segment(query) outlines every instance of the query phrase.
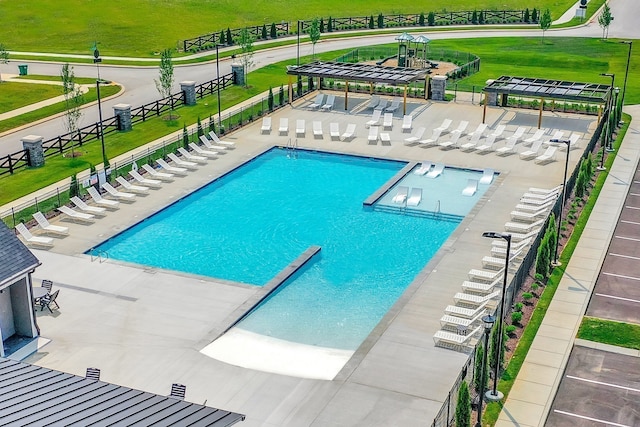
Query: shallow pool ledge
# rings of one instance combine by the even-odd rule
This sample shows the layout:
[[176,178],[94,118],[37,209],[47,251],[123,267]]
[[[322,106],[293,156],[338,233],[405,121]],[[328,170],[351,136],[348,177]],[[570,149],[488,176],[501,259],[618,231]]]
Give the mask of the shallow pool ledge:
[[377,202],[385,193],[399,181],[407,175],[417,164],[417,162],[410,162],[406,165],[397,173],[378,189],[363,202],[363,206],[371,206]]

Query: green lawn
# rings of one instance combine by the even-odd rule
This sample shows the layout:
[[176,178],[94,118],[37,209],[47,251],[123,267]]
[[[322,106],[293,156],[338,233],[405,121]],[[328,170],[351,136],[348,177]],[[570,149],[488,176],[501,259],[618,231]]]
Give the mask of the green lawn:
[[16,82],[3,81],[0,85],[0,113],[8,112],[37,102],[55,97],[63,94],[62,90],[62,86],[43,84],[16,83]]
[[67,0],[54,3],[50,0],[32,0],[27,3],[2,1],[0,8],[3,24],[0,28],[0,39],[7,49],[38,52],[89,53],[94,41],[99,41],[102,55],[119,56],[150,56],[165,48],[173,48],[182,40],[213,32],[218,32],[223,29],[285,21],[294,22],[298,19],[310,19],[314,17],[341,17],[399,13],[414,13],[449,10],[493,9],[550,8],[554,20],[574,4],[574,0],[532,0],[525,5],[520,0],[466,0],[454,5],[448,0],[433,0],[424,5],[402,4],[379,0],[356,0],[348,2],[333,0],[287,0],[243,2],[227,0],[208,2],[197,0],[174,0],[170,1],[140,0],[134,2],[124,0],[102,1]]
[[582,322],[578,332],[578,338],[617,346],[640,350],[640,325],[617,322],[589,317],[585,317]]

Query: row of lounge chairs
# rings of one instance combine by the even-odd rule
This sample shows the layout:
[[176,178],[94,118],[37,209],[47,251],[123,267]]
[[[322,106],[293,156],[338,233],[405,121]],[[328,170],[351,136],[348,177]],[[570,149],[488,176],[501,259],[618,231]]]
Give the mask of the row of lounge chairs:
[[[380,122],[382,118],[382,126],[386,129],[392,129],[393,125],[393,113],[386,113],[382,114],[381,110],[375,110],[372,115],[371,119],[365,123],[365,127],[380,126]],[[403,132],[408,131],[412,129],[412,115],[403,115],[402,130]]]
[[[548,201],[557,198],[562,186],[549,189],[529,188],[528,192],[523,195],[515,211],[511,212],[512,222],[505,223],[505,230],[511,234],[511,246],[510,259],[506,260],[506,242],[501,239],[492,240],[491,254],[482,258],[483,269],[471,269],[468,273],[469,279],[462,283],[462,291],[454,295],[454,305],[450,305],[445,308],[445,313],[440,320],[442,329],[434,334],[434,340],[437,345],[458,349],[465,349],[471,346],[471,341],[480,331],[480,320],[490,304],[501,296],[501,286],[503,282],[505,265],[511,269],[521,261],[529,246],[544,224],[552,206]],[[541,209],[538,201],[543,202],[545,207]],[[457,332],[470,330],[471,332],[461,334]]]

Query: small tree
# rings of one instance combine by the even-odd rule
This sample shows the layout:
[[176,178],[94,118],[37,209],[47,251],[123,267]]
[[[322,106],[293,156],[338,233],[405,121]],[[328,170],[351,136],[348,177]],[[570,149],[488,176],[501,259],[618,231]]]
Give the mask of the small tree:
[[319,41],[321,34],[320,28],[320,24],[318,18],[313,18],[313,19],[310,26],[308,30],[309,37],[312,43],[312,59],[316,58],[315,57],[315,44]]
[[523,315],[523,313],[519,311],[515,311],[511,313],[512,324],[516,325],[519,324],[522,319]]
[[552,252],[555,253],[555,250],[558,240],[556,225],[556,218],[554,213],[552,212],[550,216],[549,222],[545,234],[547,241],[550,262],[556,261],[552,259],[551,260]]
[[188,147],[189,142],[189,138],[188,131],[186,125],[187,124],[183,124],[183,130],[182,139],[183,147],[186,148]]
[[549,251],[549,242],[548,237],[546,234],[542,239],[538,248],[537,253],[535,267],[535,273],[541,275],[546,278],[548,274],[550,262]]
[[243,28],[240,33],[240,38],[239,42],[241,47],[241,63],[243,64],[244,72],[245,87],[248,87],[247,78],[248,70],[253,64],[253,56],[254,46],[253,48],[254,37],[250,35],[247,28]]
[[423,26],[425,25],[425,17],[424,13],[420,13],[418,23],[418,25]]
[[201,121],[200,117],[198,115],[197,120],[197,133],[198,137],[203,136],[204,134],[204,130]]
[[222,30],[220,31],[219,40],[219,44],[221,45],[225,45],[226,43],[225,34],[224,30]]
[[585,193],[585,179],[584,170],[581,168],[578,174],[578,176],[576,180],[575,189],[575,194],[577,198],[581,199],[584,197]]
[[267,38],[267,33],[266,24],[263,24],[262,32],[261,34],[261,38],[262,40],[266,40]]
[[538,10],[535,8],[533,8],[531,16],[531,22],[535,23],[538,22]]
[[[170,96],[173,84],[174,84],[174,69],[172,61],[172,54],[170,49],[164,49],[161,54],[161,60],[159,68],[159,78],[154,80],[156,87],[162,98],[166,98]],[[173,109],[172,107],[169,116],[170,121],[173,117]]]
[[478,22],[478,17],[477,12],[475,9],[472,13],[472,17],[471,20],[472,24],[477,24]]
[[[484,373],[484,378],[482,377],[484,352],[484,348],[482,344],[477,346],[474,363],[474,388],[476,393],[480,394],[487,385],[487,381],[486,368]],[[486,360],[484,365],[486,367]]]
[[270,33],[270,38],[272,39],[276,39],[277,37],[277,32],[275,23],[273,23],[271,24]]
[[76,197],[79,195],[79,191],[77,177],[75,174],[71,176],[71,179],[69,191],[69,197]]
[[[491,332],[490,338],[489,353],[489,364],[492,369],[496,368],[495,367],[496,353],[498,345],[498,328],[496,323],[493,328]],[[506,340],[503,335],[502,344],[502,348],[500,352],[499,361],[499,372],[502,366],[504,360],[505,348],[505,344]],[[493,381],[496,381],[495,377]]]
[[552,23],[552,20],[550,11],[547,7],[543,13],[540,20],[539,24],[542,31],[543,36],[542,37],[542,41],[544,41],[544,37],[545,33],[550,27]]
[[378,28],[383,28],[384,26],[384,18],[383,14],[380,13],[378,16],[377,20],[377,24]]
[[328,19],[327,27],[327,31],[330,32],[334,31],[333,30],[333,22],[331,16]]
[[467,385],[466,381],[463,381],[460,386],[458,392],[458,396],[455,414],[455,423],[456,427],[471,427],[471,403],[468,385]]
[[373,15],[371,15],[368,22],[368,28],[370,29],[374,29],[374,19]]
[[319,28],[320,33],[324,33],[325,31],[325,26],[323,18],[321,18],[320,17]]
[[[0,64],[5,64],[9,62],[9,53],[5,46],[3,46],[5,45],[0,43]],[[2,81],[2,77],[0,72],[0,84]]]
[[269,111],[273,111],[274,105],[274,97],[271,85],[269,88],[268,97],[268,107]]
[[62,82],[64,98],[65,98],[65,127],[71,136],[72,143],[71,146],[72,157],[74,157],[75,138],[78,132],[78,125],[83,113],[82,114],[81,107],[84,102],[83,94],[79,85],[75,84],[75,77],[73,67],[66,63],[65,63],[62,68],[60,77]]
[[215,121],[210,114],[208,124],[208,131],[216,133]]
[[478,21],[481,25],[485,23],[484,12],[485,11],[480,11],[478,17]]
[[529,23],[531,18],[530,17],[530,12],[528,8],[526,8],[524,13],[523,20],[525,23]]
[[607,40],[608,36],[608,29],[610,25],[612,20],[614,19],[611,13],[610,7],[609,7],[608,3],[605,3],[602,11],[598,18],[598,22],[600,26],[603,30],[603,34],[602,38]]
[[234,43],[234,42],[230,29],[228,28],[226,32],[226,41],[227,45],[233,45]]
[[434,12],[429,12],[427,19],[429,27],[430,26],[434,26],[435,24],[435,16]]

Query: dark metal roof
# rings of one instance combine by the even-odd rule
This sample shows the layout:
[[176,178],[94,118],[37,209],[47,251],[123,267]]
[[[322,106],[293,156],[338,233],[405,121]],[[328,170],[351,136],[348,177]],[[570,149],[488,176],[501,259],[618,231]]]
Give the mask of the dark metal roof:
[[40,265],[39,261],[27,247],[20,241],[12,230],[8,229],[4,223],[0,220],[0,286],[31,270]]
[[556,80],[506,76],[502,76],[485,87],[484,91],[489,92],[538,98],[557,99],[582,102],[601,103],[606,102],[611,86],[607,85]]
[[352,81],[363,81],[377,83],[384,83],[404,85],[414,81],[424,80],[429,70],[374,65],[359,63],[315,62],[313,63],[297,66],[289,66],[287,70],[287,74],[305,76],[327,78],[334,78]]
[[111,384],[7,359],[0,358],[0,423],[4,426],[47,425],[82,426],[132,425],[141,426],[208,426],[223,427],[230,426],[244,419],[244,415],[218,409]]

